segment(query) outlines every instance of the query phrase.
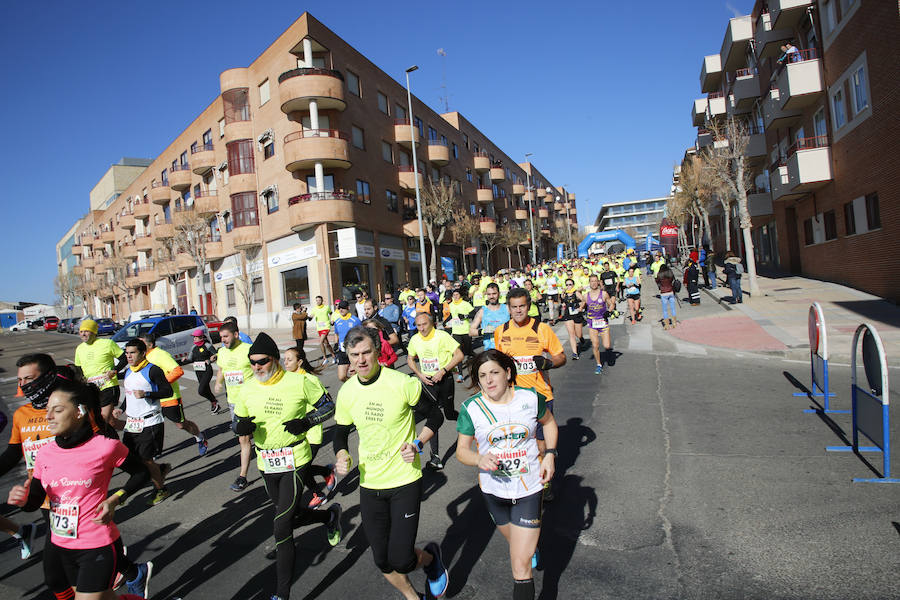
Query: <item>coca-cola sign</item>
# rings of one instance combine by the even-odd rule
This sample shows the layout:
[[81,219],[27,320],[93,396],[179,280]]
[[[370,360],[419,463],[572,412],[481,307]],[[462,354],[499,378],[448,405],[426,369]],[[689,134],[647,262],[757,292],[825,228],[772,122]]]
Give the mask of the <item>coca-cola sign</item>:
[[660,237],[677,237],[678,233],[678,227],[674,225],[668,224],[663,224],[660,228]]

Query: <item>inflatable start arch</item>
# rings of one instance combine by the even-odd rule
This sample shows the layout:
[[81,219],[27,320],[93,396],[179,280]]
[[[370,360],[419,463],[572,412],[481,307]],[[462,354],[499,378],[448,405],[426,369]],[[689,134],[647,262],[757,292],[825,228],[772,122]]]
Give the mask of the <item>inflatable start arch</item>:
[[614,230],[610,231],[598,232],[588,234],[582,242],[578,246],[578,257],[587,257],[589,248],[596,242],[603,242],[616,240],[624,244],[627,249],[635,249],[636,245],[635,241],[631,236],[620,230]]

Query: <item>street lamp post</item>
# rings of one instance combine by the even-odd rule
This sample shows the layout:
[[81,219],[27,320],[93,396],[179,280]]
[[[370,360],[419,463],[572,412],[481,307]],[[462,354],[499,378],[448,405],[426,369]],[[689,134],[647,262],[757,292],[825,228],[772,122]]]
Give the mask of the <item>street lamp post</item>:
[[410,137],[412,149],[412,159],[414,170],[414,179],[419,232],[420,250],[420,264],[422,280],[422,288],[427,284],[427,275],[425,259],[424,228],[422,218],[420,191],[418,179],[418,173],[415,136],[409,74],[419,68],[416,64],[406,69],[406,84],[408,99],[408,114],[410,130]]
[[528,169],[526,172],[526,178],[527,182],[526,189],[531,195],[531,197],[528,201],[529,207],[529,216],[531,236],[531,244],[532,258],[531,263],[533,266],[537,263],[535,244],[535,233],[533,219],[533,199],[535,192],[532,190],[530,180],[530,169],[529,157],[533,155],[533,153],[526,153],[525,155],[526,163],[528,163]]
[[[568,252],[571,259],[572,253],[571,226],[568,197],[566,197],[565,207],[566,209],[566,226],[568,241]],[[560,202],[561,198],[559,195],[555,197],[556,202]],[[546,189],[548,193],[552,193],[552,189],[548,186]],[[563,186],[564,191],[566,186]]]

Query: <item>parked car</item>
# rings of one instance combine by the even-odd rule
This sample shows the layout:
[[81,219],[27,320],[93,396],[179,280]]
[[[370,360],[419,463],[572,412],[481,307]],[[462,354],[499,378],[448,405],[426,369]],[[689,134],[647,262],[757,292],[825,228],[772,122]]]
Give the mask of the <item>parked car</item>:
[[206,325],[198,315],[177,315],[173,316],[152,317],[125,324],[111,339],[124,349],[125,343],[131,339],[150,333],[158,335],[157,346],[169,352],[178,362],[185,362],[189,359],[193,346],[192,332],[196,327],[207,331]]
[[219,327],[224,323],[214,315],[202,315],[201,317],[206,325],[207,327],[210,339],[213,344],[218,344],[221,340],[219,333]]
[[43,326],[45,331],[53,330],[57,330],[59,323],[59,319],[56,317],[45,317]]
[[78,334],[79,330],[80,324],[84,317],[79,317],[70,319],[67,329],[67,333],[74,334]]
[[59,321],[56,328],[58,332],[64,333],[68,332],[70,322],[72,318],[64,318]]
[[119,327],[112,319],[108,318],[98,318],[96,320],[98,327],[98,335],[111,335],[115,333],[119,328]]
[[44,317],[41,317],[31,322],[30,327],[30,328],[35,329],[43,328],[44,324]]
[[142,310],[140,311],[136,311],[131,313],[128,318],[125,322],[126,324],[153,317],[157,317],[168,316],[169,312],[154,310]]
[[29,321],[20,321],[10,327],[10,331],[23,331],[29,328]]

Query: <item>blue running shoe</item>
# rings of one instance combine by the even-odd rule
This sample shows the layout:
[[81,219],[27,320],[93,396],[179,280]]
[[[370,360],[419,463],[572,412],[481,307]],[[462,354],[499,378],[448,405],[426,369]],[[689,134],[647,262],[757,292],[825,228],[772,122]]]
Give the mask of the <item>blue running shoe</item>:
[[32,553],[37,527],[33,524],[25,524],[20,527],[16,540],[19,546],[21,559],[24,560],[28,559]]
[[128,593],[143,598],[149,597],[149,585],[153,569],[153,562],[137,563],[138,574],[134,580],[126,581]]
[[427,582],[431,596],[434,598],[441,598],[445,595],[449,585],[449,574],[442,560],[440,547],[434,542],[429,542],[425,547],[425,551],[429,553],[433,556],[433,562],[425,569]]
[[204,436],[201,435],[202,439],[198,443],[198,450],[199,456],[203,456],[207,453],[208,449],[208,443]]
[[602,373],[603,368],[602,365],[597,365],[595,370],[595,374],[597,375],[601,375]]
[[532,557],[531,562],[532,569],[537,569],[539,562],[540,555],[539,549],[536,549],[535,552]]

